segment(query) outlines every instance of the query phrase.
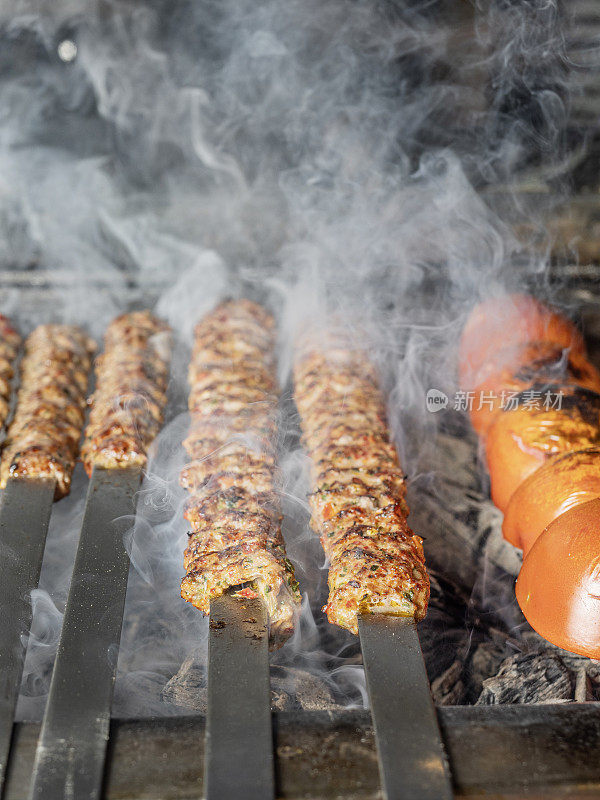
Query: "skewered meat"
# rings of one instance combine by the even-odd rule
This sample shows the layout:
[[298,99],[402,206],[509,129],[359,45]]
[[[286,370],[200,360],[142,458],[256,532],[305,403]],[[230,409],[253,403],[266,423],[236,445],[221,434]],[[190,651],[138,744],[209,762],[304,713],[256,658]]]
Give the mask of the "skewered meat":
[[0,428],[2,428],[6,422],[8,416],[11,390],[11,383],[14,373],[13,367],[21,342],[21,338],[17,332],[12,326],[6,316],[0,314]]
[[[517,600],[528,621],[543,636],[557,646],[598,659],[600,655],[600,625],[598,621],[600,482],[598,475],[600,444],[600,401],[598,373],[587,360],[582,337],[571,322],[557,312],[522,294],[485,301],[473,311],[462,336],[460,373],[463,389],[478,369],[480,385],[495,392],[519,390],[508,407],[470,415],[477,431],[486,433],[486,453],[494,502],[506,513],[502,531],[509,542],[524,549],[524,562],[516,585]],[[507,352],[506,340],[515,348]]]
[[149,447],[160,430],[165,406],[171,351],[171,336],[169,327],[146,310],[123,314],[111,322],[105,334],[105,351],[96,361],[96,389],[89,402],[92,407],[82,450],[82,456],[87,473],[91,475],[94,466],[112,469],[136,465],[145,466]]
[[357,614],[373,612],[411,616],[418,620],[425,616],[429,595],[429,583],[425,566],[421,539],[412,532],[406,522],[405,484],[396,451],[389,439],[384,404],[375,369],[363,352],[334,343],[317,345],[301,342],[294,372],[295,395],[303,433],[302,441],[311,458],[311,477],[313,491],[309,498],[312,514],[312,527],[319,535],[329,562],[329,599],[325,608],[329,621],[358,633]]
[[4,488],[9,477],[47,478],[56,480],[56,499],[68,494],[73,470],[79,447],[85,412],[85,397],[91,360],[95,346],[82,330],[74,326],[50,324],[37,327],[26,340],[24,357],[20,369],[20,384],[15,415],[9,427],[0,465],[0,485]]
[[181,596],[207,615],[212,599],[235,587],[250,584],[240,590],[244,596],[260,596],[268,610],[271,643],[277,647],[292,633],[300,598],[293,568],[286,556],[280,528],[281,517],[279,501],[275,489],[275,447],[277,403],[274,352],[274,320],[263,308],[246,300],[225,302],[196,326],[192,360],[189,368],[191,429],[183,445],[191,459],[181,472],[181,484],[192,493],[183,512],[191,527],[183,564],[187,572],[182,581]]

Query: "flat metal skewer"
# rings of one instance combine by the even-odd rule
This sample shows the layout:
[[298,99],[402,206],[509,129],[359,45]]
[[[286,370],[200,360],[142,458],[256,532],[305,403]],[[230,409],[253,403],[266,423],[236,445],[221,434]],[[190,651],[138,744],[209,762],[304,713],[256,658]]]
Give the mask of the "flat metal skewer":
[[377,745],[382,786],[386,800],[451,800],[453,794],[447,761],[432,699],[414,618],[398,617],[376,613],[359,616],[359,632]]
[[226,594],[211,602],[208,668],[208,698],[204,782],[205,800],[271,800],[275,797],[273,746],[270,701],[267,613],[261,600],[239,598]]
[[135,512],[135,496],[140,484],[141,472],[139,468],[107,470],[95,468],[89,485],[81,532],[47,704],[37,748],[29,797],[36,800],[92,799],[100,796],[108,737],[112,699],[117,663],[116,648],[120,640],[129,568],[129,559],[122,539],[132,522],[127,517]]
[[1,682],[0,705],[0,795],[2,791],[10,748],[14,717],[21,681],[26,648],[20,639],[29,629],[32,617],[30,593],[38,584],[55,490],[55,481],[49,480],[18,478],[9,480],[3,494],[0,509],[0,547],[2,570],[0,581],[0,677]]

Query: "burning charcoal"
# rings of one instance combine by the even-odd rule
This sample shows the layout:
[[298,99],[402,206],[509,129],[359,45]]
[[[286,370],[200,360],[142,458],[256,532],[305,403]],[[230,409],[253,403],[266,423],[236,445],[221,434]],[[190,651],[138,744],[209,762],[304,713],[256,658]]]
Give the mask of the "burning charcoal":
[[164,701],[171,704],[203,713],[206,713],[207,693],[207,679],[205,666],[193,654],[185,660],[178,671],[167,683],[160,694]]
[[287,708],[306,710],[325,710],[338,707],[327,685],[318,678],[305,671],[292,668],[272,667],[271,672],[272,697],[278,691],[287,697]]
[[483,681],[483,690],[476,704],[481,705],[564,702],[574,700],[575,684],[573,672],[563,658],[557,653],[547,651],[539,653],[519,653],[504,660],[496,676]]
[[[449,688],[448,681],[452,676],[461,676],[457,671],[456,662],[463,664],[460,654],[468,652],[472,631],[464,624],[468,611],[468,594],[455,584],[440,574],[430,571],[431,593],[427,617],[419,625],[419,634],[423,653],[432,685],[440,681],[444,687],[443,696],[454,694]],[[456,695],[460,696],[464,688],[459,688]]]
[[465,688],[462,679],[464,668],[464,664],[457,660],[438,678],[432,682],[431,687],[432,694],[436,705],[456,705],[463,704],[466,696]]
[[465,430],[455,415],[449,414],[445,429],[440,431],[436,439],[436,469],[445,479],[437,482],[415,480],[409,490],[408,497],[411,510],[410,521],[414,529],[426,532],[424,545],[430,567],[444,575],[449,575],[470,594],[470,589],[491,566],[505,574],[516,577],[522,564],[519,552],[501,537],[501,514],[491,503],[477,457],[477,445],[473,434]]
[[[305,710],[309,711],[324,710],[341,707],[334,699],[327,685],[317,677],[302,670],[273,666],[271,670],[271,707],[273,711]],[[207,676],[203,653],[195,653],[186,659],[178,672],[163,688],[162,697],[165,702],[201,713],[206,713],[207,697]]]
[[484,682],[491,676],[497,675],[500,666],[503,662],[506,656],[506,651],[505,646],[492,642],[486,641],[478,645],[471,658],[468,681],[469,691],[469,695],[473,700],[479,697],[483,689]]
[[600,699],[600,662],[588,658],[564,651],[559,651],[563,661],[571,671],[575,689],[574,698],[576,702],[581,702]]

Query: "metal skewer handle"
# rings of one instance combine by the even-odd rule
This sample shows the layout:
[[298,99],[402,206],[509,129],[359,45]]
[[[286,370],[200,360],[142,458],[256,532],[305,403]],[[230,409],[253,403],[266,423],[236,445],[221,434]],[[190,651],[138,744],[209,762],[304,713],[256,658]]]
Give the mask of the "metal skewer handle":
[[451,800],[453,795],[447,762],[430,690],[414,619],[380,614],[367,614],[359,616],[359,631],[376,738],[383,789],[386,800]]
[[273,747],[270,701],[267,613],[261,601],[235,597],[226,594],[211,602],[210,613],[207,726],[206,733],[205,786],[205,800],[272,800],[275,793]]
[[116,648],[120,640],[129,568],[129,559],[122,539],[132,522],[125,517],[135,512],[135,494],[140,484],[141,470],[137,468],[106,470],[95,468],[89,486],[81,532],[54,670],[35,760],[29,798],[33,800],[63,800],[70,797],[80,800],[92,800],[100,796],[108,737],[113,690],[117,664]]
[[0,671],[1,688],[0,699],[0,795],[3,787],[11,742],[14,716],[22,675],[25,652],[21,637],[30,627],[32,615],[30,593],[38,584],[55,490],[55,481],[49,480],[18,478],[9,480],[3,494],[0,509],[0,546],[2,570],[0,578]]

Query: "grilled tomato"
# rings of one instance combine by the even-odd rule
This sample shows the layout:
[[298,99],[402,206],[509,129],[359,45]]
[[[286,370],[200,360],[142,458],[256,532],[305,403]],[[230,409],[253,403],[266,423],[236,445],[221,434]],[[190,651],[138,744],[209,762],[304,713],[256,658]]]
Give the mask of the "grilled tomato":
[[490,298],[477,305],[471,313],[464,327],[459,348],[459,377],[461,387],[466,390],[472,388],[474,380],[483,365],[490,361],[494,363],[497,352],[502,348],[511,348],[531,342],[548,342],[581,355],[585,355],[585,346],[582,336],[573,323],[563,315],[530,296],[517,293]]
[[560,384],[577,385],[600,393],[600,373],[580,353],[570,353],[558,345],[548,342],[530,342],[526,344],[508,348],[502,348],[493,359],[483,365],[475,380],[473,389],[474,399],[473,406],[470,410],[470,418],[473,426],[479,435],[485,435],[497,415],[510,400],[512,396],[535,384]]
[[600,443],[600,394],[583,388],[561,385],[545,385],[541,387],[535,385],[514,398],[514,407],[498,414],[488,433],[486,444],[486,454],[488,469],[490,474],[492,500],[504,512],[512,495],[520,485],[548,459],[555,454],[588,448]]
[[526,555],[542,531],[556,518],[570,509],[600,497],[600,446],[553,456],[522,483],[513,494],[508,504],[503,523],[503,534],[505,539],[515,546],[522,548]]
[[543,637],[560,648],[595,659],[600,659],[600,498],[570,509],[553,521],[538,538],[526,557],[516,584],[516,594],[519,605],[531,626]]

